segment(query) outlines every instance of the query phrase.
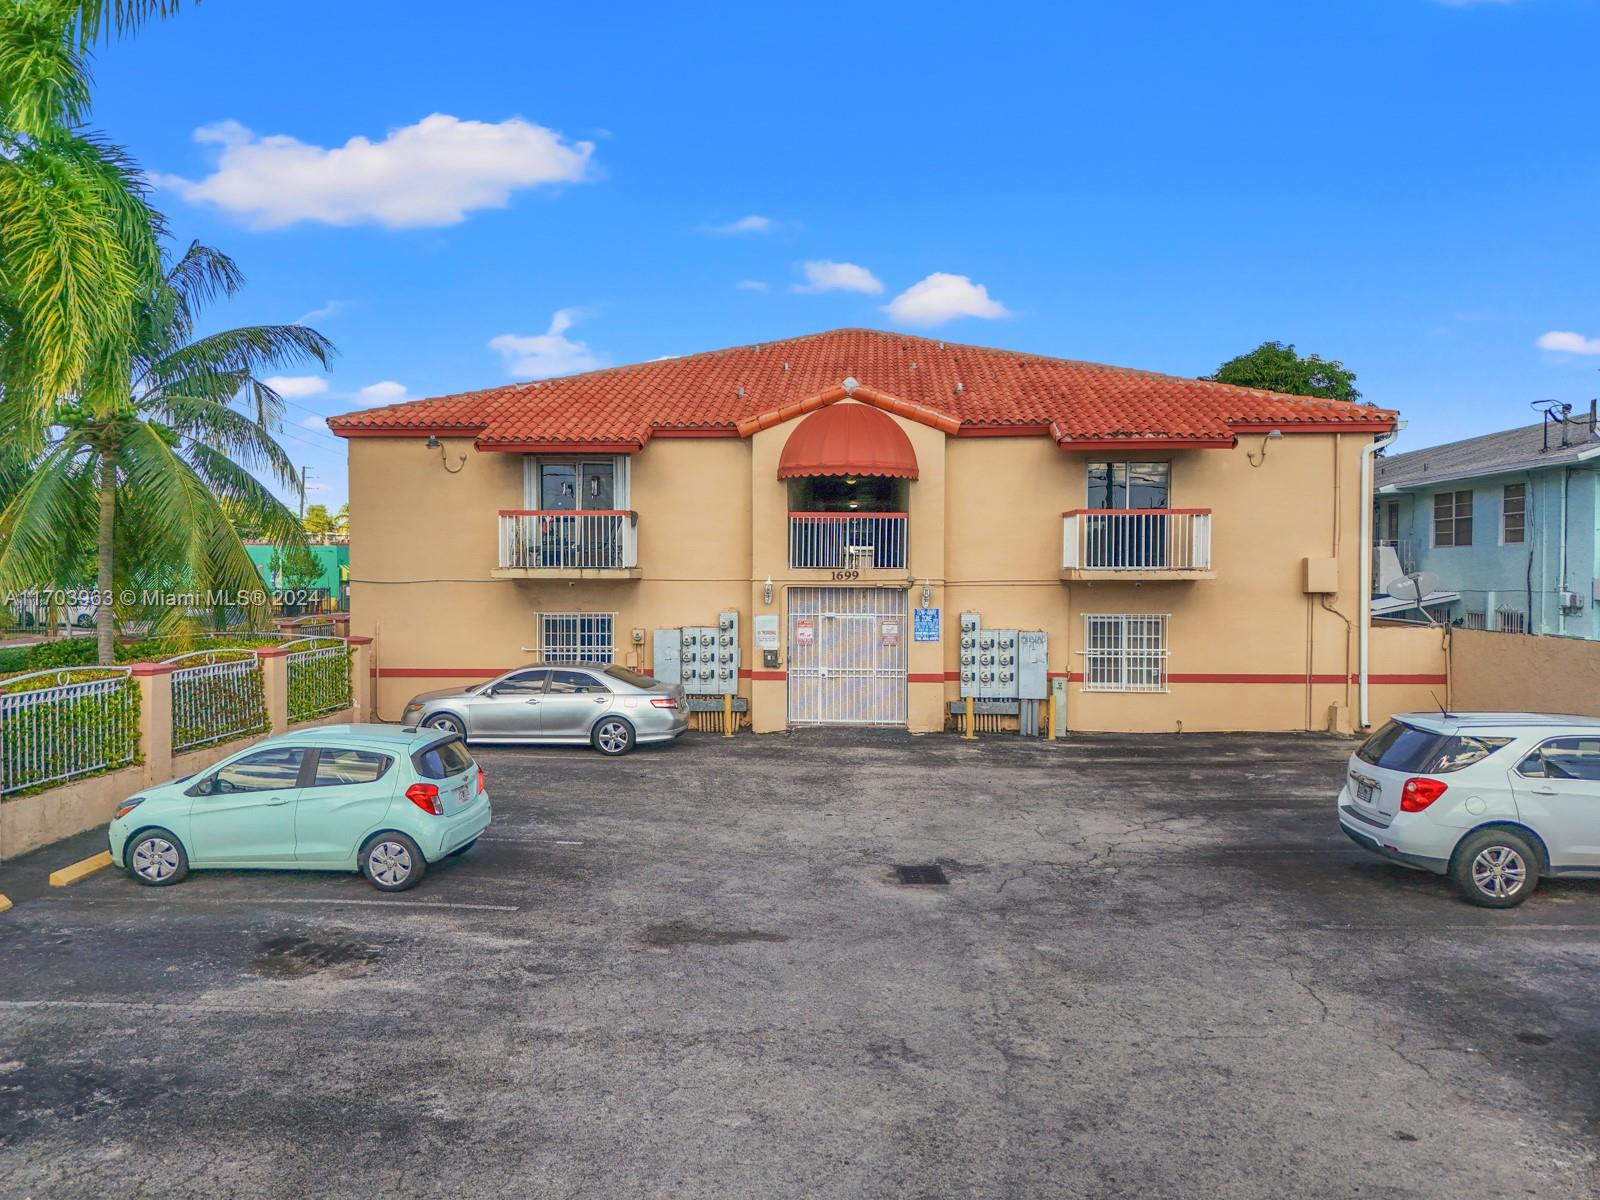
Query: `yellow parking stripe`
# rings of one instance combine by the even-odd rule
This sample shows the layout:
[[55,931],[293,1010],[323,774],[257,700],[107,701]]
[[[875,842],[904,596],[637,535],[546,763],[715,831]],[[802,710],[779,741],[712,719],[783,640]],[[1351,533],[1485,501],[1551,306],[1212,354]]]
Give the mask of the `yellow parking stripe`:
[[12,907],[12,903],[6,895],[0,893],[0,912],[6,911]]
[[100,870],[110,866],[112,861],[109,850],[88,858],[84,859],[51,873],[49,877],[49,884],[53,887],[63,887],[74,883]]

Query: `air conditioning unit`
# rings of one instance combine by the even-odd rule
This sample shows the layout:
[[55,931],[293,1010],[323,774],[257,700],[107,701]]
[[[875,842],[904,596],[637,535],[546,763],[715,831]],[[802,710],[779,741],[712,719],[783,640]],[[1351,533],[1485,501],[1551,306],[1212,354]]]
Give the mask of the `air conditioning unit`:
[[846,546],[845,551],[846,569],[859,570],[869,570],[875,567],[875,549],[872,545],[865,546]]
[[1584,604],[1584,599],[1580,593],[1572,591],[1563,591],[1558,594],[1561,611],[1569,614],[1582,611]]

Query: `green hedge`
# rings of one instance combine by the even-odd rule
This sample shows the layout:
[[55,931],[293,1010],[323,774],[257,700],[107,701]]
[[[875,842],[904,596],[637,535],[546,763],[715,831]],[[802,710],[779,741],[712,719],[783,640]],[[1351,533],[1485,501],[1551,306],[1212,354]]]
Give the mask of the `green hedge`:
[[[56,639],[29,646],[0,649],[0,676],[56,667],[93,665],[97,658],[97,643],[93,637]],[[152,638],[116,644],[115,658],[118,663],[157,661],[192,650],[216,648],[255,648],[282,644],[283,639],[256,635],[230,635],[224,634],[195,638]]]
[[[351,653],[341,653],[288,666],[288,718],[291,723],[307,720],[350,707],[352,700],[351,677]],[[324,646],[344,646],[336,638],[319,643],[313,643],[300,649],[318,649]]]
[[[135,681],[126,677],[105,694],[79,696],[67,701],[11,710],[0,717],[0,789],[7,795],[43,790],[67,781],[113,770],[136,763],[140,721],[139,689]],[[21,681],[9,689],[0,683],[0,692],[21,693],[54,685],[55,680]],[[68,672],[60,682],[83,682],[105,676],[92,670]]]
[[[270,727],[265,701],[263,675],[258,668],[238,675],[203,676],[182,684],[187,699],[180,699],[176,678],[174,689],[172,745],[175,752],[187,750],[213,742],[267,732]],[[216,721],[206,719],[208,714],[222,714],[226,726],[219,729]]]

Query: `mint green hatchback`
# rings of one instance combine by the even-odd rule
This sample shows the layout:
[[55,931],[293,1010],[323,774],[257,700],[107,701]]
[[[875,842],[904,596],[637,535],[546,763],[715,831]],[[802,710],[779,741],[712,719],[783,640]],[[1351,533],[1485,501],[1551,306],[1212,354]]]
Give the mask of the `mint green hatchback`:
[[360,871],[376,889],[400,892],[420,882],[429,864],[468,850],[491,822],[491,807],[483,772],[458,734],[377,724],[322,726],[268,738],[198,774],[143,790],[119,805],[108,831],[112,861],[146,886],[167,886],[181,881],[191,869],[219,868]]

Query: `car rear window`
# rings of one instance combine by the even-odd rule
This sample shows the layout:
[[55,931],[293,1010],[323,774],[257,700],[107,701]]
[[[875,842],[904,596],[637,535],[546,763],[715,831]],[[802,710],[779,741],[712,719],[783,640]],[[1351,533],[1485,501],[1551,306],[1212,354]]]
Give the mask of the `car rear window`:
[[1388,770],[1434,774],[1454,772],[1482,760],[1508,744],[1513,739],[1467,735],[1447,735],[1420,729],[1398,721],[1389,721],[1358,749],[1357,756],[1364,761]]
[[636,672],[620,666],[610,665],[603,670],[605,674],[639,688],[652,688],[661,686],[660,681],[650,676]]
[[444,779],[466,772],[475,765],[475,761],[463,742],[458,739],[450,739],[430,746],[413,754],[413,765],[421,777],[432,779]]

